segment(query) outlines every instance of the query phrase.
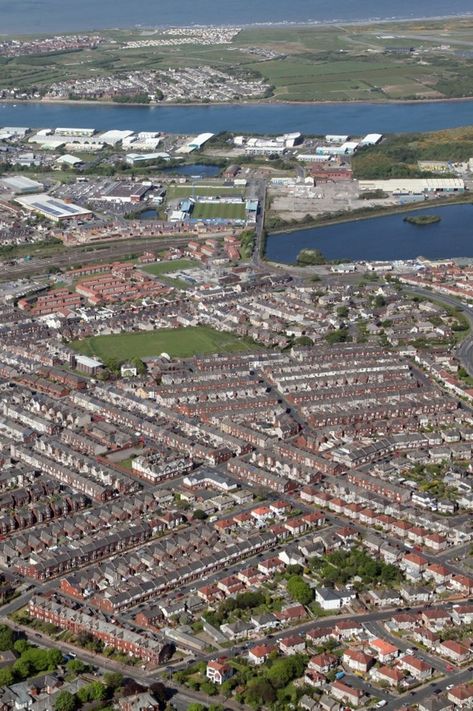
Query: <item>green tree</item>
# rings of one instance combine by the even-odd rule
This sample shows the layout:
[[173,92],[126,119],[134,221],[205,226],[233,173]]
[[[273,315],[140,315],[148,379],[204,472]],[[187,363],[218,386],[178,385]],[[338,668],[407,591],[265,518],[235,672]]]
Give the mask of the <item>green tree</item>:
[[57,668],[61,664],[63,660],[63,656],[62,652],[58,649],[51,649],[47,651],[48,668],[52,670]]
[[[36,672],[44,671],[50,668],[50,652],[55,652],[56,654],[58,650],[48,650],[35,647],[29,647],[22,655],[19,661],[24,661],[30,663],[32,669]],[[59,662],[62,661],[62,655],[59,651]],[[54,657],[58,658],[55,653]]]
[[10,686],[14,681],[14,675],[11,666],[0,669],[0,687]]
[[302,336],[297,338],[296,338],[294,342],[294,345],[299,346],[313,346],[314,342],[310,337],[306,336]]
[[78,689],[76,693],[76,697],[82,705],[90,702],[91,700],[92,702],[92,695],[90,687],[90,685],[86,685]]
[[325,340],[330,344],[342,343],[349,340],[349,334],[348,329],[342,328],[337,330],[331,331],[325,335]]
[[303,605],[308,605],[314,600],[314,593],[311,587],[305,582],[301,576],[295,575],[289,578],[287,585],[287,589],[292,598]]
[[217,693],[217,689],[216,689],[214,684],[213,684],[209,681],[206,680],[201,683],[200,688],[201,691],[210,696],[216,695]]
[[30,661],[26,659],[20,658],[13,664],[13,669],[15,676],[18,680],[22,680],[27,678],[35,671]]
[[114,691],[120,687],[123,683],[123,675],[119,672],[106,672],[103,677],[103,681],[106,687],[111,690]]
[[188,705],[187,711],[206,711],[206,707],[201,704],[197,703],[193,703]]
[[72,673],[78,675],[84,673],[88,670],[88,666],[82,660],[78,659],[70,659],[66,665],[67,670]]
[[107,689],[104,684],[98,681],[94,681],[89,685],[91,693],[92,700],[99,701],[104,700],[107,696]]
[[28,649],[30,645],[26,639],[19,639],[14,642],[14,650],[17,654],[21,655],[22,654]]
[[237,677],[235,675],[221,684],[220,692],[226,699],[231,695],[232,691],[238,683]]
[[119,374],[122,361],[114,357],[111,357],[106,360],[106,365],[109,371],[115,374]]
[[144,375],[146,372],[146,367],[144,363],[141,359],[137,357],[133,357],[131,360],[132,363],[136,368],[139,375]]
[[15,635],[12,629],[6,625],[2,624],[0,626],[0,651],[10,650],[14,649]]
[[149,689],[153,696],[159,703],[162,709],[166,706],[167,698],[167,693],[166,688],[164,684],[160,682],[155,682],[150,685]]
[[[326,263],[326,259],[322,253],[319,249],[302,249],[299,253],[297,259],[297,263],[299,266],[316,265],[321,265]],[[311,222],[312,216],[307,216]]]
[[246,703],[258,707],[263,704],[271,704],[276,700],[277,696],[276,691],[268,679],[259,677],[249,682],[245,697]]
[[302,574],[303,570],[303,566],[299,564],[291,564],[286,567],[286,568],[284,572],[285,573],[285,577],[288,579],[293,576],[299,576]]
[[277,659],[267,672],[267,678],[275,689],[282,689],[294,679],[302,676],[305,668],[305,661],[303,656],[299,655],[295,655],[282,659]]
[[59,692],[55,698],[54,707],[54,711],[74,711],[77,707],[77,703],[75,698],[73,694],[66,690]]
[[207,519],[207,515],[204,511],[200,509],[196,509],[193,514],[193,519],[202,520],[203,520]]

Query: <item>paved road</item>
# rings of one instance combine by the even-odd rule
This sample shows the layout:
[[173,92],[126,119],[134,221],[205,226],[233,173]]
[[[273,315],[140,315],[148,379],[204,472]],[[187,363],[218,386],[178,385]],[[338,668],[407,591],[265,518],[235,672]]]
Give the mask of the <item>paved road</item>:
[[217,696],[211,697],[205,694],[190,689],[173,681],[168,681],[160,678],[159,672],[151,671],[137,667],[132,667],[95,653],[82,649],[63,641],[52,640],[48,636],[24,626],[15,623],[1,615],[0,621],[6,623],[15,629],[24,633],[33,644],[40,644],[45,647],[59,649],[65,654],[73,652],[83,661],[102,672],[113,671],[122,673],[125,677],[129,677],[146,686],[156,681],[162,681],[178,707],[184,709],[188,707],[189,703],[196,702],[206,705],[213,703],[223,703],[226,708],[239,711],[245,707],[233,701],[226,701],[223,697]]
[[436,561],[442,563],[448,563],[455,559],[461,560],[468,555],[470,550],[472,547],[472,542],[470,541],[463,544],[449,548],[446,550],[436,555]]
[[266,199],[266,181],[262,178],[258,179],[256,179],[252,187],[252,191],[254,192],[255,198],[259,200],[260,205],[255,228],[256,234],[255,244],[252,257],[253,266],[257,267],[261,265],[261,258],[262,244],[264,236],[265,207]]
[[473,307],[467,305],[458,298],[432,290],[407,285],[404,290],[419,296],[446,304],[448,306],[461,309],[463,314],[468,321],[470,326],[470,333],[461,343],[456,350],[456,354],[463,366],[472,377],[473,375]]
[[345,683],[354,688],[362,690],[366,694],[371,697],[385,700],[388,702],[395,702],[395,697],[383,689],[372,685],[363,679],[353,674],[347,673],[343,680]]
[[[411,641],[397,637],[388,633],[384,626],[376,622],[365,624],[366,629],[373,634],[386,640],[397,647],[404,652],[408,649],[412,649],[413,645]],[[442,674],[447,673],[449,665],[447,662],[436,657],[430,655],[418,648],[414,655],[423,660],[433,668]]]
[[[241,654],[245,654],[249,646],[265,643],[269,643],[273,644],[284,637],[295,635],[304,635],[313,628],[322,628],[333,627],[337,623],[344,621],[351,621],[355,620],[365,625],[383,621],[391,618],[400,608],[386,608],[382,610],[377,610],[359,613],[354,613],[343,615],[335,615],[307,621],[295,626],[275,632],[266,633],[260,637],[252,638],[250,642],[242,642],[225,649],[225,654],[229,656],[235,656]],[[421,612],[425,610],[425,604],[406,608],[411,612]],[[212,654],[202,655],[198,655],[198,659],[208,660],[215,658],[215,652]],[[189,664],[188,660],[171,666],[176,669],[183,668]],[[450,603],[439,605],[435,607],[439,609],[450,609]],[[398,639],[396,637],[395,644],[400,647]],[[387,635],[383,628],[383,637]]]
[[[34,592],[47,590],[54,585],[54,581],[50,581],[32,591],[28,591],[18,598],[2,608],[0,620],[24,632],[33,643],[61,649],[65,653],[74,652],[87,663],[104,671],[119,671],[141,683],[148,685],[154,681],[163,681],[177,702],[177,706],[184,710],[190,699],[207,705],[211,703],[224,703],[225,707],[237,711],[243,708],[240,704],[217,697],[209,697],[199,692],[195,692],[177,683],[173,680],[169,681],[162,677],[163,670],[152,671],[138,667],[130,667],[100,655],[76,647],[63,641],[51,640],[48,636],[12,622],[7,615],[25,605]],[[381,628],[373,625],[391,617],[396,610],[391,608],[379,611],[328,617],[316,620],[310,620],[289,629],[279,631],[273,634],[267,634],[251,641],[237,644],[225,650],[225,654],[231,657],[246,653],[248,646],[263,642],[274,643],[286,636],[294,634],[304,634],[314,627],[324,628],[333,626],[337,622],[356,619],[359,623],[364,623],[368,629],[378,634]],[[376,688],[367,688],[371,686],[357,677],[350,678],[350,682],[379,698],[387,699],[388,703],[385,707],[388,711],[395,711],[406,703],[405,695],[395,699],[388,694]],[[471,672],[466,670],[456,673],[451,673],[435,686],[444,689],[451,683],[457,684],[471,679]],[[429,685],[416,691],[415,696],[409,696],[408,700],[409,704],[417,702],[433,694],[433,688]],[[188,666],[189,659],[180,663],[169,665],[174,671]],[[208,660],[215,657],[215,651],[211,654],[197,656],[198,660]],[[413,611],[422,611],[425,606],[421,605],[409,609]],[[395,643],[402,648],[402,642],[396,638]],[[428,662],[433,663],[429,656]],[[387,636],[383,628],[382,633]]]
[[385,711],[395,711],[407,705],[411,706],[416,705],[423,701],[439,690],[443,692],[451,685],[455,686],[467,682],[471,682],[472,676],[472,671],[473,667],[468,668],[454,673],[450,673],[448,677],[440,681],[429,683],[412,692],[408,692],[398,697],[393,701],[388,703],[384,708]]

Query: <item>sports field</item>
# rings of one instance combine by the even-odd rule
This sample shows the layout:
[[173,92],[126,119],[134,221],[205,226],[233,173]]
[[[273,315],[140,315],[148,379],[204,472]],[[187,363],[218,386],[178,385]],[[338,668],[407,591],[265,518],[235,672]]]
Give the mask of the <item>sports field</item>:
[[170,185],[167,189],[167,199],[169,200],[178,198],[205,197],[230,197],[238,196],[243,197],[244,193],[244,189],[232,186],[214,185],[201,185],[197,186],[187,184],[189,185]]
[[246,216],[245,203],[239,203],[235,204],[231,203],[201,203],[197,202],[192,212],[192,218],[197,219],[215,219],[244,220]]
[[150,264],[142,267],[142,271],[144,271],[155,276],[159,276],[178,271],[190,269],[198,266],[198,262],[188,259],[178,259],[171,261],[164,261]]
[[209,327],[199,326],[186,328],[170,329],[161,329],[154,331],[90,337],[86,339],[71,342],[71,346],[75,351],[85,355],[98,357],[106,363],[110,359],[116,359],[122,361],[135,357],[141,358],[159,355],[164,352],[174,357],[189,357],[199,354],[238,352],[258,349],[252,342],[227,333],[221,333]]

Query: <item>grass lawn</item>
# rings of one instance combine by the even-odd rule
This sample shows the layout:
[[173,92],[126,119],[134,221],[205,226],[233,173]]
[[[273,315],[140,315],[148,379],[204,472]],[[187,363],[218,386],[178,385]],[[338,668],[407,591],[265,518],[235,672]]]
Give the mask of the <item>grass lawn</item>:
[[244,189],[238,187],[218,185],[195,185],[195,186],[187,184],[188,185],[171,185],[167,188],[166,199],[187,198],[195,196],[215,197],[219,196],[223,197],[236,196],[243,196],[245,191]]
[[196,219],[233,219],[244,220],[246,216],[245,204],[234,203],[198,203],[197,201],[192,212],[192,217]]
[[144,271],[155,276],[159,276],[165,274],[177,271],[186,270],[198,266],[198,262],[188,259],[180,259],[172,261],[166,261],[150,264],[142,268],[142,271]]
[[173,288],[179,290],[186,290],[192,287],[193,285],[183,279],[170,277],[171,276],[161,276],[160,281]]
[[135,455],[122,460],[117,462],[118,465],[131,470],[132,468],[132,464],[133,460],[139,455]]
[[189,357],[199,354],[205,354],[246,351],[258,348],[253,342],[239,338],[231,334],[218,332],[210,327],[199,326],[186,328],[170,329],[161,329],[154,331],[91,337],[83,340],[74,341],[70,344],[74,350],[85,355],[97,357],[105,361],[111,358],[115,358],[121,361],[136,357],[140,358],[160,355],[163,351],[174,357]]

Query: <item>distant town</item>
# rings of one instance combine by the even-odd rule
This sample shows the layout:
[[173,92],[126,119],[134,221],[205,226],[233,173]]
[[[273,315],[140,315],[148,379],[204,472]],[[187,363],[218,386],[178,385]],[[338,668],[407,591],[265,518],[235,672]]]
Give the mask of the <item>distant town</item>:
[[133,29],[14,38],[5,37],[0,42],[2,73],[0,80],[0,100],[21,101],[92,101],[143,104],[182,103],[288,102],[361,101],[380,102],[441,100],[473,96],[473,77],[471,69],[471,16],[440,20],[375,22],[364,24],[320,24],[248,26],[138,27]]

